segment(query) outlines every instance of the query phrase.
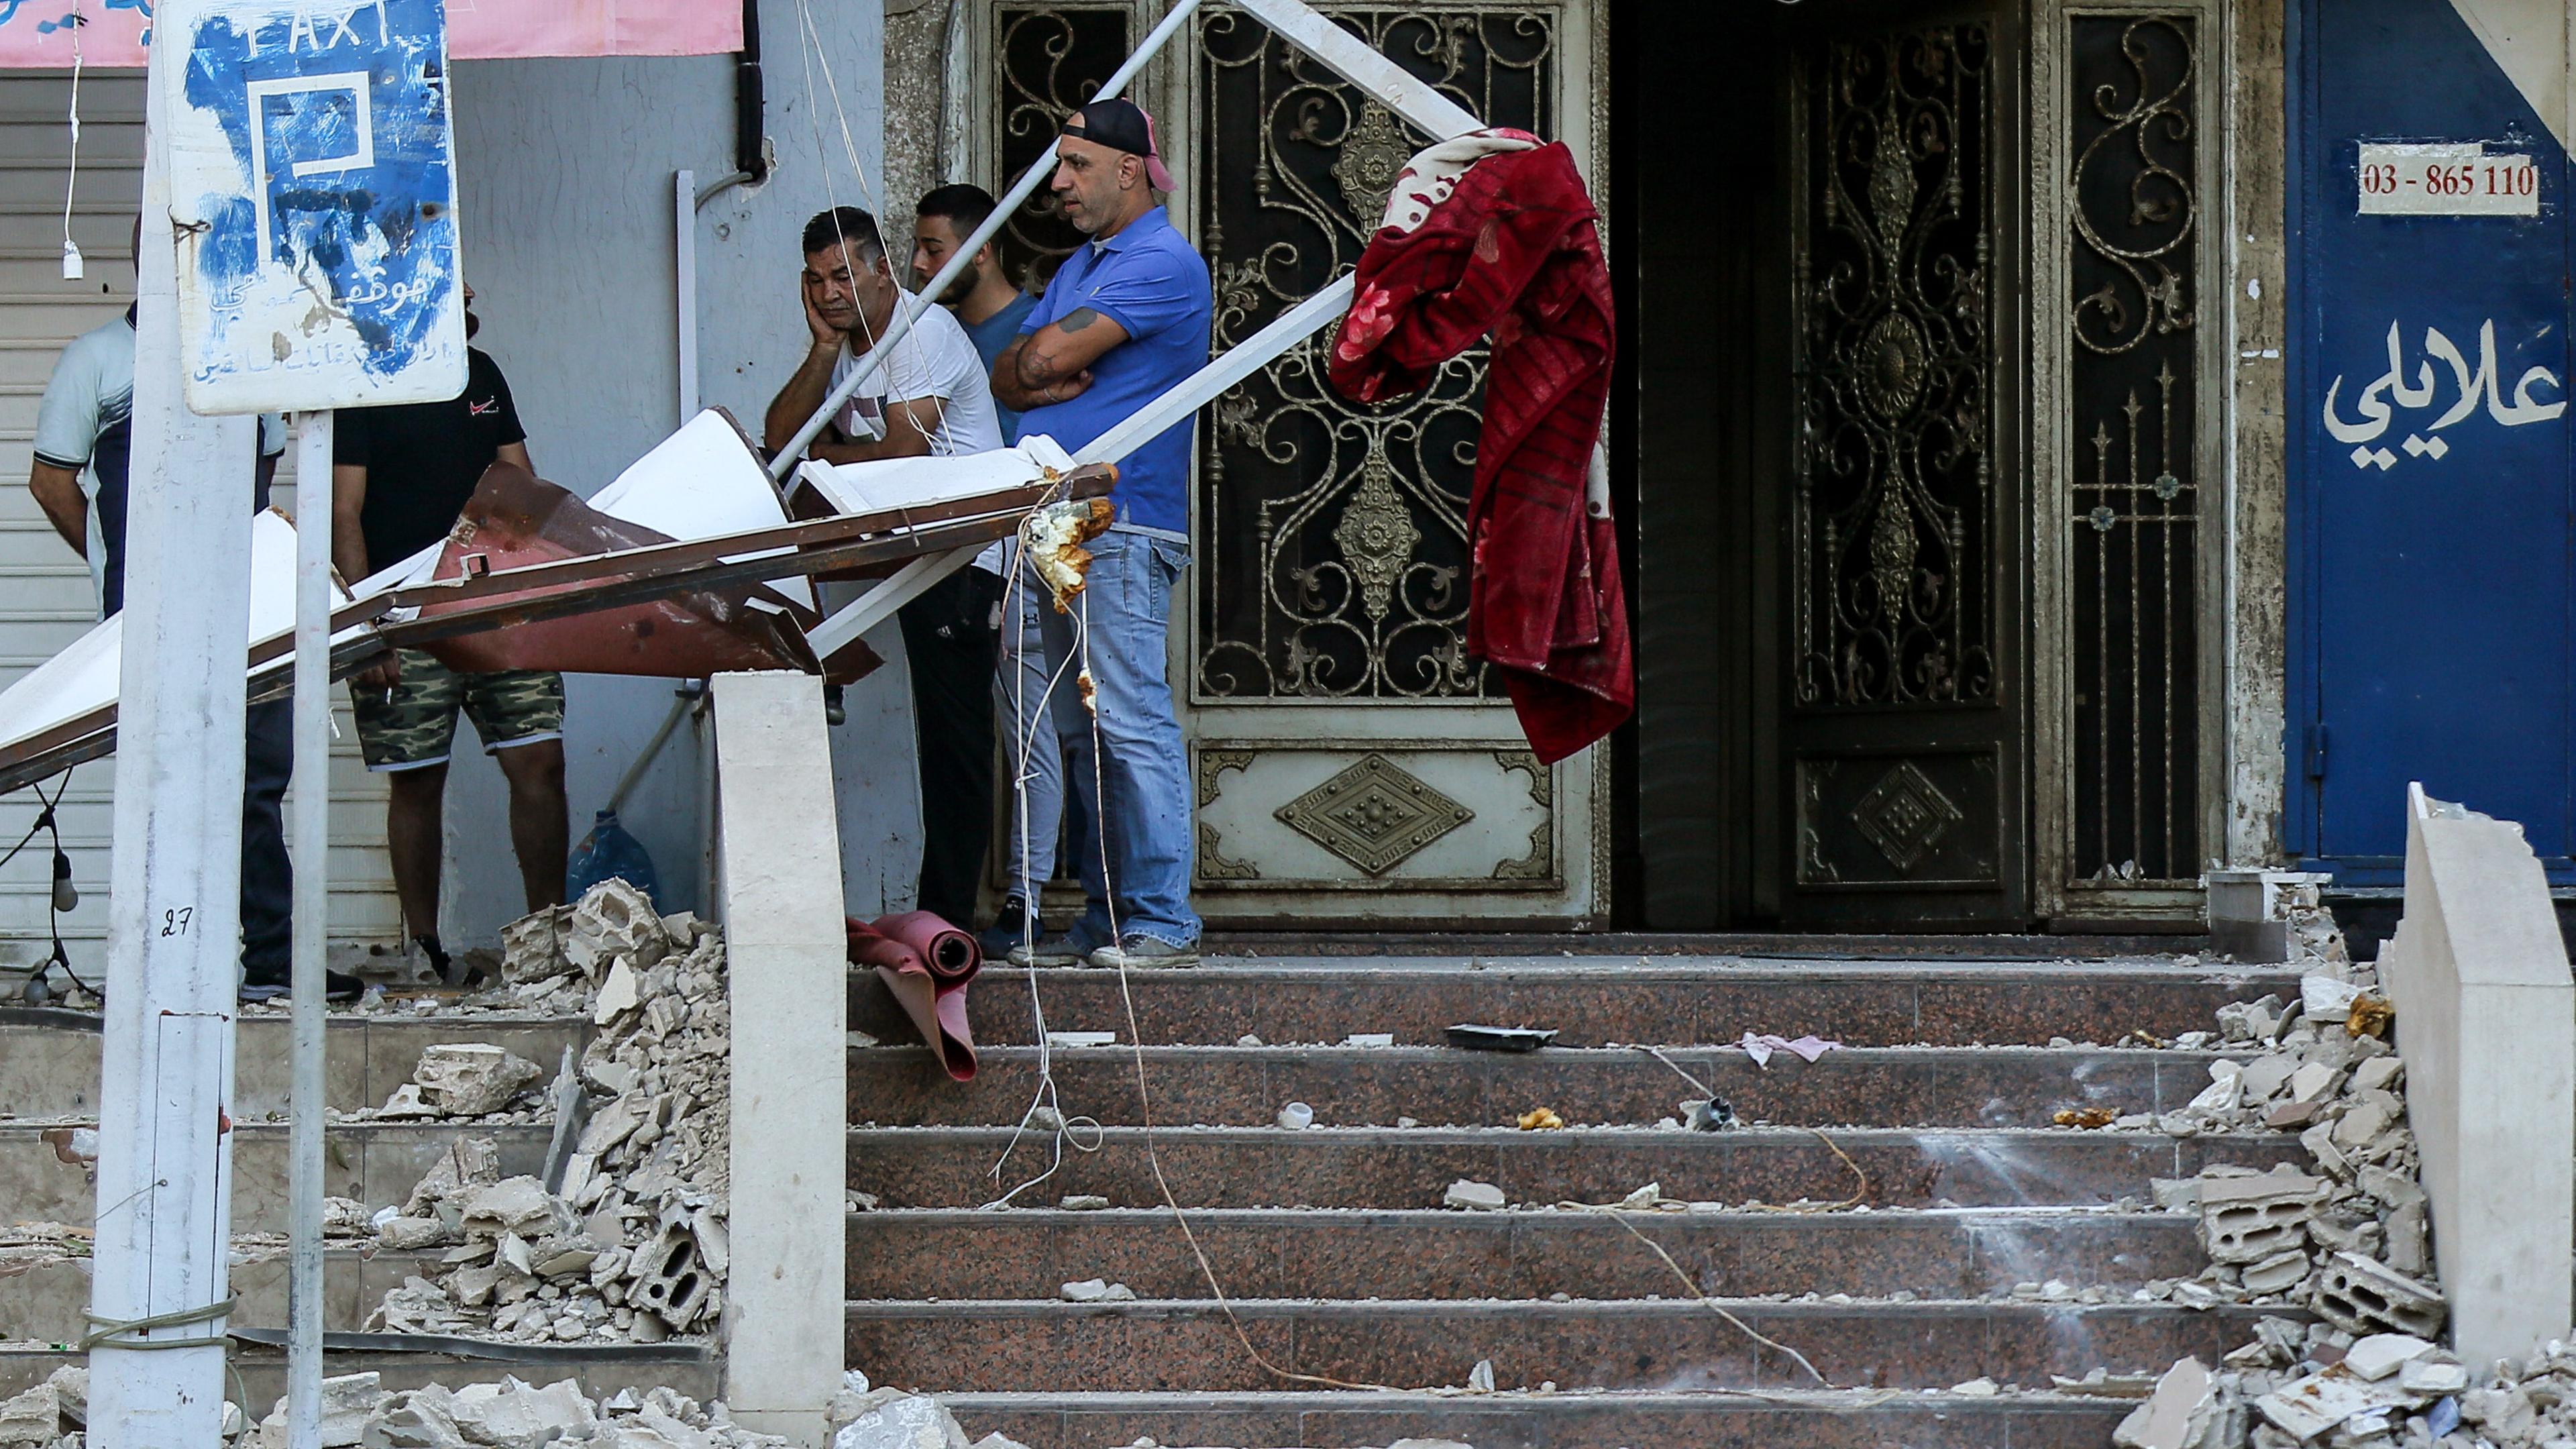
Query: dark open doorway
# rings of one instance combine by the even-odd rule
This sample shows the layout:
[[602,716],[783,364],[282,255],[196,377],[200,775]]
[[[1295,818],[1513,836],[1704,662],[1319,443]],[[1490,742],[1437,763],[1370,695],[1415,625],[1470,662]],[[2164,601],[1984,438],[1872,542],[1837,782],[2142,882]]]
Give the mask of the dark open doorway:
[[1632,308],[1629,355],[1641,705],[1628,770],[1632,922],[1653,929],[1997,930],[2030,925],[2027,640],[2029,518],[2025,484],[2024,56],[2018,4],[1741,4],[1625,10],[1616,22],[1617,247]]

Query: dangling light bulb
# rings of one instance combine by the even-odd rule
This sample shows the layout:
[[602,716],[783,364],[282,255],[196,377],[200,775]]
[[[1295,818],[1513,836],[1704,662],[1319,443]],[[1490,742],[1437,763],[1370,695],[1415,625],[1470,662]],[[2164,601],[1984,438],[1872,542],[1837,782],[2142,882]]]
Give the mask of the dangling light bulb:
[[66,854],[58,848],[54,853],[52,899],[54,911],[67,914],[77,908],[81,897],[73,882],[72,864]]

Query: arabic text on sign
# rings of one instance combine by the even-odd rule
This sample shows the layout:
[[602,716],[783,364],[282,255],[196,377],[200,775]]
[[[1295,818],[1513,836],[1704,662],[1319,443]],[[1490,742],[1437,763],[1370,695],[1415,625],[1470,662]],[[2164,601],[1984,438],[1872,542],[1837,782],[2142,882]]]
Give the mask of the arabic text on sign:
[[2539,213],[2539,172],[2531,154],[2490,154],[2481,143],[2361,144],[2356,172],[2359,215],[2534,217]]
[[[2483,410],[2498,427],[2513,428],[2554,420],[2567,411],[2563,379],[2545,368],[2533,365],[2518,376],[2508,402],[2497,358],[2494,321],[2490,318],[2480,326],[2475,370],[2459,347],[2440,330],[2427,328],[2424,341],[2425,360],[2418,362],[2412,382],[2408,378],[2399,323],[2392,321],[2387,334],[2388,370],[2364,386],[2351,405],[2359,421],[2342,417],[2339,402],[2346,378],[2339,375],[2329,384],[2322,410],[2322,424],[2338,443],[2354,445],[2349,456],[2356,468],[2389,470],[2398,465],[2398,455],[2380,441],[2396,421],[2397,409],[2430,410],[2446,391],[2437,379],[2433,362],[2440,361],[2451,374],[2448,406],[2428,422],[2411,424],[2400,447],[2408,456],[2439,461],[2452,447],[2439,433]],[[2545,387],[2558,396],[2553,400],[2534,397],[2534,388]]]

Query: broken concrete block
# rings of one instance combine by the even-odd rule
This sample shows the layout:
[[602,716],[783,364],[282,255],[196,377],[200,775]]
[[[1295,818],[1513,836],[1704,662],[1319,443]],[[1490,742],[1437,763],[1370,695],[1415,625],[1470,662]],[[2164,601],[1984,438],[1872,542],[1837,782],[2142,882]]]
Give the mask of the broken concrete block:
[[2319,1061],[2310,1061],[2296,1068],[2289,1079],[2290,1099],[2295,1102],[2317,1102],[2330,1095],[2341,1073],[2340,1068]]
[[2150,1183],[2153,1199],[2159,1209],[2167,1211],[2198,1211],[2200,1178],[2175,1179],[2153,1178]]
[[2358,1415],[2421,1402],[2393,1384],[2371,1384],[2338,1365],[2300,1379],[2256,1399],[2255,1406],[2264,1419],[2301,1442],[2312,1440]]
[[2357,1150],[2367,1145],[2391,1124],[2399,1109],[2389,1105],[2385,1091],[2367,1095],[2356,1101],[2331,1128],[2331,1139],[2340,1147]]
[[2297,1285],[2307,1277],[2311,1264],[2304,1250],[2292,1249],[2246,1266],[2241,1271],[2239,1283],[2250,1294],[2266,1294],[2283,1292]]
[[613,961],[594,1001],[593,1021],[597,1025],[607,1025],[626,1012],[634,1009],[641,1001],[639,978],[623,958]]
[[2297,1248],[2304,1242],[2304,1226],[2322,1208],[2329,1184],[2283,1165],[2269,1174],[2236,1176],[2204,1175],[2200,1180],[2201,1237],[2212,1260],[2223,1263],[2255,1263]]
[[2353,1003],[2360,993],[2359,986],[2322,975],[2307,975],[2301,980],[2301,997],[2304,1017],[2307,1021],[2341,1023],[2348,1019]]
[[621,879],[614,879],[592,888],[574,907],[563,933],[563,959],[595,982],[604,978],[610,958],[622,958],[639,971],[661,962],[671,949],[672,941],[646,895]]
[[500,1180],[498,1148],[494,1138],[463,1137],[450,1144],[414,1187],[403,1209],[403,1216],[430,1216],[435,1204],[471,1188],[490,1185]]
[[860,1397],[857,1415],[834,1434],[833,1449],[972,1449],[962,1429],[945,1408],[932,1399],[892,1389],[880,1389]]
[[2372,1334],[2358,1339],[2347,1351],[2343,1362],[2354,1374],[2367,1381],[2376,1382],[2388,1378],[2413,1360],[2433,1350],[2435,1345],[2423,1339],[2404,1334]]
[[2278,1094],[2285,1086],[2300,1064],[2295,1057],[2285,1054],[2271,1054],[2247,1063],[2240,1075],[2241,1100],[2249,1104],[2261,1104]]
[[2186,1107],[2188,1111],[2204,1114],[2222,1113],[2233,1110],[2238,1104],[2241,1088],[2240,1077],[2233,1073],[2215,1080],[2193,1097]]
[[1064,1301],[1079,1303],[1119,1302],[1135,1301],[1136,1295],[1126,1285],[1110,1283],[1103,1279],[1094,1279],[1065,1282],[1061,1285],[1060,1294]]
[[1506,1206],[1506,1197],[1495,1185],[1463,1179],[1454,1182],[1443,1195],[1443,1206],[1454,1209],[1473,1210],[1498,1210]]
[[674,1331],[687,1332],[704,1312],[717,1285],[699,1257],[696,1236],[685,1214],[667,1213],[652,1239],[634,1252],[629,1269],[628,1302],[656,1316]]
[[467,1443],[448,1412],[454,1396],[442,1386],[433,1385],[401,1394],[367,1419],[359,1442],[367,1449],[466,1449]]
[[502,973],[505,981],[514,985],[531,984],[565,974],[571,969],[562,954],[562,927],[570,912],[566,907],[555,907],[529,914],[504,926],[501,931],[503,954]]
[[401,1251],[413,1251],[439,1246],[453,1245],[461,1236],[438,1217],[396,1216],[379,1225],[376,1230],[379,1244],[383,1247]]
[[1109,1199],[1105,1196],[1081,1194],[1071,1194],[1064,1197],[1060,1203],[1061,1209],[1069,1211],[1088,1211],[1105,1210],[1110,1206]]
[[2418,1357],[2403,1363],[2398,1372],[2400,1387],[2411,1393],[2434,1396],[2456,1394],[2467,1390],[2470,1377],[2465,1366],[2446,1357]]
[[0,1404],[0,1445],[44,1446],[65,1433],[57,1390],[50,1384],[38,1384]]
[[2189,1449],[2203,1441],[2218,1400],[2217,1387],[2210,1373],[2195,1357],[2178,1360],[2159,1380],[2150,1399],[2124,1418],[2112,1433],[2116,1449]]
[[[436,1044],[426,1049],[415,1069],[410,1099],[433,1114],[449,1116],[479,1116],[504,1109],[525,1089],[544,1075],[538,1065],[494,1045],[479,1043]],[[395,1099],[405,1099],[405,1091],[398,1087]],[[388,1101],[386,1112],[395,1111],[395,1101]]]
[[2336,1253],[2327,1259],[2318,1275],[2311,1305],[2322,1319],[2355,1334],[2390,1332],[2427,1336],[2438,1335],[2445,1317],[2445,1304],[2438,1290],[2355,1253]]
[[2351,1084],[2356,1091],[2363,1092],[2393,1090],[2404,1075],[2404,1063],[2400,1057],[2383,1055],[2363,1062],[2354,1068]]
[[540,1390],[514,1377],[505,1377],[500,1384],[478,1383],[457,1390],[446,1408],[453,1424],[470,1443],[504,1449],[541,1445],[553,1440],[587,1437],[597,1424],[597,1416],[575,1380],[565,1379]]
[[2321,1111],[2321,1103],[2312,1102],[2282,1102],[2271,1107],[2264,1115],[2265,1126],[2280,1130],[2302,1130],[2315,1121]]
[[535,1176],[519,1176],[474,1191],[462,1204],[462,1229],[467,1236],[498,1239],[507,1233],[523,1239],[544,1236],[553,1231],[570,1232],[570,1214]]
[[2394,1208],[2383,1223],[2384,1238],[2383,1255],[2388,1266],[2399,1273],[2418,1276],[2433,1272],[2434,1265],[2429,1243],[2426,1205],[2420,1201]]

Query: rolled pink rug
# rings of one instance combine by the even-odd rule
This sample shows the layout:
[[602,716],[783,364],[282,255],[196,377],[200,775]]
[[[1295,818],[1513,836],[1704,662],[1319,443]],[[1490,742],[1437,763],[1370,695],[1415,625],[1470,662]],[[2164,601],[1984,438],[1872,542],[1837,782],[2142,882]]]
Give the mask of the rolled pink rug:
[[873,923],[847,920],[848,960],[872,968],[956,1081],[972,1080],[978,1063],[967,1017],[965,989],[982,966],[975,938],[932,913],[916,911],[883,917]]

